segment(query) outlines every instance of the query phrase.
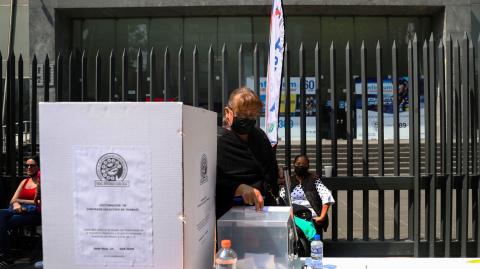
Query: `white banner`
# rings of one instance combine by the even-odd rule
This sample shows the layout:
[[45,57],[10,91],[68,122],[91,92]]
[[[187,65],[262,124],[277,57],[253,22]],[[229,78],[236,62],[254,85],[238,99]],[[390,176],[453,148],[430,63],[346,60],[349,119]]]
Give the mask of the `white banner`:
[[282,5],[282,0],[273,0],[270,27],[270,44],[267,74],[267,95],[265,107],[266,127],[266,133],[272,145],[278,144],[278,116],[280,96],[282,72],[283,61],[284,43],[285,32],[284,25],[284,17]]
[[75,251],[76,261],[78,265],[125,266],[133,267],[137,265],[152,266],[153,248],[151,174],[151,156],[148,148],[141,146],[102,147],[98,146],[74,146],[73,150],[75,189],[74,194],[75,200],[74,213],[76,234],[75,239]]

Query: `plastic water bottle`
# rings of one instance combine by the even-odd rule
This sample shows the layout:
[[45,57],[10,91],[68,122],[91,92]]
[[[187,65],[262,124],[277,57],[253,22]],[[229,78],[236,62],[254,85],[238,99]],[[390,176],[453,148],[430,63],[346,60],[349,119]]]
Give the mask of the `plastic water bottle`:
[[323,268],[323,242],[319,239],[321,239],[319,234],[314,235],[314,239],[311,243],[311,257],[313,261],[312,262],[312,268],[314,269],[318,269]]
[[221,247],[222,247],[217,253],[215,257],[215,269],[236,269],[237,255],[231,248],[231,241],[229,240],[222,240],[221,243]]

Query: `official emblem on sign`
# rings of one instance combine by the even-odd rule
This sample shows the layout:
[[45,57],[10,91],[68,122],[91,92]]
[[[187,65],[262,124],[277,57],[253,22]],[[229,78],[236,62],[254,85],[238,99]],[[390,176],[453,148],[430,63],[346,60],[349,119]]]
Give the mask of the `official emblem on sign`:
[[95,181],[95,186],[100,187],[128,187],[129,183],[126,179],[127,174],[128,170],[127,164],[124,158],[118,154],[114,153],[107,153],[100,157],[97,162],[96,169],[96,173],[99,180]]
[[200,171],[201,178],[200,181],[200,186],[208,181],[207,172],[208,163],[207,159],[207,155],[205,154],[203,154],[201,158]]

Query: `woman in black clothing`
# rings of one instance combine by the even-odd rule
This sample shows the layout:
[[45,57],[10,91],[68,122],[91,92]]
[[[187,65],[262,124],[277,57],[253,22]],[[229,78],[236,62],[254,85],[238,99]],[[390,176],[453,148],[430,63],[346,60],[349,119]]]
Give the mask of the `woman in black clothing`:
[[227,107],[224,108],[224,126],[219,128],[217,138],[217,173],[216,200],[217,218],[219,218],[231,208],[235,197],[242,198],[245,204],[254,205],[257,210],[262,210],[263,206],[275,204],[275,198],[278,191],[278,172],[275,154],[265,133],[254,125],[262,107],[262,103],[257,95],[250,88],[240,88],[233,91],[230,96]]
[[[330,191],[323,183],[318,175],[309,171],[309,158],[305,155],[299,155],[295,157],[294,164],[294,170],[295,174],[290,187],[291,195],[291,200],[295,210],[297,208],[307,208],[311,214],[311,220],[313,221],[318,232],[323,229],[325,232],[328,227],[328,213],[329,207],[335,203],[335,201]],[[285,198],[285,188],[280,189],[280,197]]]

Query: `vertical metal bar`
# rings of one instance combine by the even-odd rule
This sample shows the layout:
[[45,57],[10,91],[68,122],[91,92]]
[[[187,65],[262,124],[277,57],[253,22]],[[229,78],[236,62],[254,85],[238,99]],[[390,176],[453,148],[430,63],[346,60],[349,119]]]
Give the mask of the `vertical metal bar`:
[[[11,52],[8,53],[6,64],[6,76],[5,81],[6,85],[5,90],[5,113],[4,117],[5,119],[5,123],[4,121],[5,126],[4,126],[2,122],[2,134],[3,132],[3,128],[5,127],[5,141],[4,143],[2,139],[2,154],[3,152],[3,146],[5,146],[5,170],[6,174],[10,174],[9,167],[9,161],[11,157],[10,155],[9,146],[10,142],[9,129],[10,125],[9,121],[10,113],[9,95],[11,76],[10,71],[11,73],[11,68],[10,66],[11,62],[10,58],[11,56]],[[13,188],[12,191],[14,191]]]
[[239,88],[242,87],[243,83],[243,76],[244,78],[243,70],[244,66],[243,55],[243,44],[240,44],[240,46],[238,52],[238,86]]
[[[6,134],[5,141],[5,150],[6,148],[5,157],[5,168],[6,174],[11,174],[9,163],[12,158],[10,148],[11,141],[10,130],[10,92],[11,76],[12,78],[11,71],[11,58],[12,54],[10,51],[7,57],[6,68],[6,72],[5,105],[6,106],[5,113],[5,136]],[[4,126],[2,124],[2,133]],[[12,191],[14,191],[13,186],[12,187]]]
[[[254,47],[253,54],[253,65],[254,85],[254,90],[259,97],[260,95],[260,70],[259,61],[260,63],[259,56],[259,52],[258,45],[256,42]],[[284,46],[287,47],[287,44]]]
[[9,67],[7,67],[9,71],[10,78],[9,89],[7,86],[8,94],[8,115],[7,138],[8,136],[7,145],[8,145],[7,149],[9,154],[7,156],[8,170],[13,179],[17,180],[16,162],[15,153],[16,155],[15,126],[15,91],[16,87],[15,74],[16,64],[15,59],[15,55],[12,50],[9,59]]
[[[474,240],[476,241],[477,253],[476,257],[480,257],[480,220],[479,222],[480,214],[480,176],[478,176],[479,171],[478,164],[480,157],[477,155],[477,160],[474,165],[477,169],[477,174],[476,189],[472,189],[472,193],[473,194],[472,200],[475,201],[474,205],[472,208],[474,218],[473,219],[472,228],[475,227],[473,234]],[[477,66],[477,84],[472,87],[475,89],[476,108],[476,117],[475,121],[476,127],[476,132],[475,137],[472,143],[476,144],[479,143],[480,137],[476,138],[480,135],[480,108],[478,107],[480,104],[480,92],[478,88],[480,85],[480,61],[476,61],[479,66]],[[476,66],[475,61],[475,52],[472,56],[473,68]],[[480,49],[480,34],[477,40],[477,48]],[[472,70],[472,73],[475,74],[475,70]],[[479,148],[477,144],[477,150]],[[476,153],[480,154],[479,152]]]
[[[480,141],[480,108],[478,107],[476,107],[477,111],[476,110],[477,116],[476,114],[477,119],[476,120],[478,135],[478,141],[476,137],[475,139],[475,143],[479,143]],[[479,87],[480,85],[480,61],[476,61],[478,62],[477,71],[478,69],[477,78],[477,85],[475,86]],[[477,87],[474,88],[477,89],[476,94],[477,106],[480,106],[480,92]],[[480,34],[477,41],[477,48],[479,48],[480,50]],[[477,163],[474,165],[476,166],[480,165],[480,157],[477,158]],[[473,57],[474,61],[475,59],[475,54]],[[480,151],[480,145],[478,148],[479,148]],[[477,153],[480,155],[480,152]],[[478,169],[477,172],[479,172]]]
[[445,209],[445,220],[444,249],[445,257],[451,257],[451,247],[450,249],[452,234],[452,191],[453,169],[453,162],[452,158],[453,150],[453,120],[452,116],[453,110],[453,81],[452,74],[453,70],[452,47],[452,39],[450,35],[446,41],[446,49],[445,53],[446,57],[446,76],[445,99],[446,136],[445,138],[446,146],[446,170],[447,176],[445,190],[445,198],[446,202]]
[[[444,45],[442,40],[440,40],[438,47],[437,53],[438,61],[437,75],[439,95],[439,102],[440,120],[439,124],[440,128],[439,130],[440,136],[440,149],[441,167],[440,174],[446,175],[446,134],[446,127],[445,104],[445,67],[446,61],[444,49]],[[441,228],[440,237],[444,241],[445,230],[446,206],[446,189],[442,187],[441,192],[440,204],[441,209],[440,214],[440,224]]]
[[[0,173],[4,173],[3,164],[4,166],[4,150],[3,152],[4,145],[3,128],[3,124],[4,123],[0,124]],[[3,60],[2,55],[0,50],[0,83],[5,83],[3,80]],[[4,95],[0,90],[0,103],[3,104],[3,99]],[[2,112],[3,109],[0,109],[0,119],[4,118],[3,117]],[[5,77],[5,82],[7,79],[7,77]],[[32,72],[32,76],[33,78],[33,74]],[[33,84],[32,82],[32,86],[33,88]]]
[[63,57],[61,52],[60,51],[58,57],[57,55],[56,68],[56,89],[55,100],[58,101],[63,101]]
[[[346,93],[347,135],[347,176],[353,177],[353,146],[354,131],[353,127],[354,109],[354,100],[352,82],[352,61],[351,63],[352,54],[349,41],[347,43],[345,53],[345,77]],[[347,240],[352,241],[353,239],[353,191],[348,189],[347,194]],[[317,118],[320,113],[320,109],[317,109]],[[319,135],[317,130],[317,136]]]
[[178,101],[182,102],[184,99],[184,58],[183,47],[184,46],[180,47],[178,54]]
[[420,110],[419,101],[420,97],[419,84],[419,77],[418,54],[418,42],[416,33],[413,40],[413,81],[414,101],[413,99],[414,129],[414,169],[415,173],[414,186],[414,256],[419,258],[420,252]]
[[315,95],[316,113],[315,117],[316,133],[316,138],[315,136],[316,141],[315,145],[316,149],[316,173],[321,176],[322,174],[322,169],[323,165],[322,158],[323,157],[322,150],[322,131],[321,127],[322,123],[323,107],[321,97],[321,54],[320,47],[317,41],[315,48],[314,56],[315,58]]
[[[331,117],[330,115],[331,123],[331,157],[333,169],[332,170],[332,176],[335,177],[337,176],[337,132],[336,128],[337,122],[337,114],[338,106],[336,88],[336,52],[333,41],[332,42],[330,48],[330,77]],[[336,203],[332,207],[332,240],[335,241],[338,239],[338,209]],[[332,194],[335,200],[337,196],[337,191],[333,189]],[[305,105],[305,102],[302,103]],[[306,127],[306,121],[305,124]]]
[[[454,177],[453,180],[453,184],[455,191],[456,195],[455,199],[456,207],[455,209],[456,213],[456,240],[461,246],[462,230],[462,188],[464,179],[464,175],[461,174],[461,169],[459,173],[459,174]],[[461,122],[459,124],[461,127]],[[461,136],[460,139],[458,140],[461,140]],[[459,111],[461,110],[460,108]]]
[[[378,176],[384,176],[384,114],[383,116],[384,110],[383,85],[382,66],[382,49],[381,45],[379,41],[377,41],[376,52],[376,65],[377,87],[377,115],[378,137]],[[379,205],[378,210],[378,237],[381,242],[385,239],[384,233],[385,233],[384,225],[385,201],[385,195],[383,190],[378,190],[378,201]]]
[[[332,241],[337,241],[338,239],[338,206],[334,203],[332,206]],[[338,191],[334,190],[332,192],[333,199],[336,201],[338,201],[338,197],[337,192]]]
[[476,142],[477,141],[476,137],[477,129],[477,118],[476,87],[474,78],[476,70],[475,69],[475,50],[472,39],[469,38],[468,50],[469,50],[468,64],[469,68],[468,78],[469,82],[469,104],[470,124],[470,139],[472,147],[471,159],[472,165],[472,174],[475,175],[477,174],[477,154],[478,146]]
[[[429,53],[427,40],[424,40],[422,50],[423,77],[424,113],[424,128],[425,132],[424,147],[425,150],[423,154],[420,147],[420,152],[419,156],[425,156],[425,172],[429,175],[431,174],[430,151],[430,145],[429,141],[430,133],[430,92],[429,94],[430,89],[429,82],[430,84],[429,69]],[[425,233],[425,237],[428,241],[429,229],[429,222],[430,200],[430,196],[429,188],[426,188],[424,192],[425,200],[425,212],[424,216],[425,218],[424,223]],[[422,140],[420,140],[420,145],[422,144]],[[421,95],[419,92],[419,96]]]
[[50,90],[50,66],[49,57],[47,53],[44,64],[44,74],[43,72],[44,80],[44,100],[45,102],[49,102]]
[[[479,241],[477,240],[479,231],[478,232],[479,220],[479,213],[478,215],[479,209],[478,211],[479,203],[479,198],[477,190],[478,188],[478,182],[479,178],[478,175],[469,178],[473,181],[471,181],[472,195],[472,240],[478,244]],[[480,248],[476,250],[480,251]]]
[[136,92],[135,90],[136,97],[135,99],[138,103],[140,100],[140,98],[143,100],[143,96],[142,98],[140,97],[144,95],[143,94],[142,86],[142,74],[143,58],[142,53],[140,47],[137,52],[136,80]]
[[[253,81],[254,89],[253,89],[258,96],[260,96],[260,53],[258,49],[258,45],[259,44],[255,43],[255,47],[253,49]],[[257,120],[256,126],[260,128],[260,116]]]
[[[428,238],[428,242],[429,256],[431,257],[435,257],[436,230],[436,211],[435,213],[436,207],[436,186],[435,182],[437,178],[432,174],[429,178],[429,188],[424,191],[429,193],[428,200],[429,198],[429,205],[427,213],[428,211],[428,223],[424,224],[430,227],[427,229],[428,233],[425,237]],[[426,197],[425,199],[427,199],[427,195]]]
[[[289,173],[291,172],[291,102],[290,71],[290,53],[287,42],[285,43],[284,56],[284,60],[283,69],[284,73],[285,89],[286,90],[285,95],[286,96],[285,101],[285,165]],[[260,84],[255,84],[257,90]],[[259,55],[257,54],[256,58]],[[256,79],[253,80],[257,81]]]
[[[414,142],[413,138],[414,134],[413,121],[414,123],[413,106],[414,97],[413,92],[413,49],[412,42],[413,41],[409,40],[407,48],[408,72],[408,84],[409,88],[408,92],[409,112],[409,162],[410,166],[409,172],[410,176],[414,176]],[[413,241],[414,227],[414,193],[413,189],[408,190],[408,238]]]
[[[361,58],[361,75],[362,97],[362,128],[363,156],[362,158],[363,162],[363,176],[369,176],[368,138],[368,96],[367,79],[366,75],[367,69],[366,63],[367,49],[365,48],[364,41],[362,41],[360,52]],[[364,189],[363,194],[363,240],[365,241],[369,240],[369,191]]]
[[[338,165],[337,144],[337,119],[338,103],[338,99],[336,91],[336,52],[333,41],[332,42],[330,48],[330,86],[331,108],[330,120],[331,134],[331,159],[333,168],[332,171],[332,176],[337,176]],[[336,226],[332,227],[335,228]]]
[[108,99],[109,101],[113,101],[114,94],[116,93],[116,83],[115,64],[115,56],[113,48],[110,53],[109,60],[109,90]]
[[[394,176],[400,176],[400,158],[399,135],[399,110],[398,97],[399,99],[398,90],[398,51],[395,40],[392,46],[392,73],[393,95],[393,117],[394,137],[393,141],[394,157]],[[400,240],[400,190],[394,190],[394,240]]]
[[477,248],[476,255],[478,257],[480,257],[480,232],[478,227],[479,223],[480,211],[480,200],[479,202],[480,196],[480,177],[477,176],[477,178],[476,191],[475,189],[477,199],[476,200],[476,204],[477,204],[475,213],[477,217],[476,220],[477,233],[475,234],[476,248]]
[[128,89],[128,54],[126,49],[123,50],[122,59],[122,87],[121,100],[123,101],[127,101]]
[[437,171],[436,160],[436,122],[436,87],[435,66],[436,68],[435,59],[435,44],[432,32],[429,41],[429,75],[430,83],[429,81],[430,91],[429,89],[430,97],[430,110],[429,114],[430,118],[429,120],[430,126],[430,138],[427,140],[430,144],[430,168],[432,175],[430,182],[429,195],[430,200],[429,203],[429,232],[428,236],[429,240],[429,257],[435,257],[436,228],[436,175]]
[[81,101],[87,101],[88,95],[88,88],[87,67],[87,55],[85,49],[82,54],[81,63],[81,72],[82,76],[81,91]]
[[[454,123],[455,123],[454,127],[456,131],[455,134],[455,148],[456,170],[456,174],[461,174],[462,161],[461,156],[461,139],[462,135],[461,124],[462,120],[461,119],[461,93],[462,95],[461,88],[461,72],[460,65],[461,58],[460,45],[457,39],[454,45],[454,55],[453,53],[454,61],[454,68],[453,72],[454,84],[454,111],[455,119]],[[459,216],[459,214],[456,215]]]
[[155,52],[154,47],[152,47],[149,54],[150,61],[149,62],[149,75],[150,79],[149,88],[149,92],[150,102],[153,102],[155,97],[154,98],[154,93],[153,93],[156,86],[156,80],[157,82],[156,73],[156,56]]
[[[377,41],[376,52],[376,60],[377,92],[377,107],[378,141],[378,175],[383,177],[384,173],[384,117],[383,112],[384,108],[383,91],[382,61],[382,48],[379,41]],[[382,230],[383,223],[382,223],[381,223],[379,231]],[[382,212],[379,212],[379,216],[383,216],[383,209]],[[383,202],[379,201],[381,207],[383,207]],[[378,194],[383,196],[383,190]],[[383,235],[379,236],[382,241]],[[384,222],[380,218],[379,221]]]
[[193,81],[192,90],[192,104],[194,107],[198,107],[199,103],[198,104],[199,98],[198,93],[198,70],[199,72],[198,65],[198,52],[196,44],[193,51],[193,74],[192,83]]
[[214,80],[214,66],[213,68],[214,62],[214,58],[212,46],[211,44],[208,53],[208,110],[213,111],[214,109],[214,98],[213,94]]
[[[68,77],[68,85],[69,83],[68,92],[68,99],[69,101],[73,101],[72,93],[74,92],[74,71],[75,65],[73,51],[71,51],[69,55],[69,64],[68,68],[69,72]],[[33,72],[33,69],[32,70]],[[35,71],[36,73],[36,70]]]
[[95,86],[94,99],[95,101],[99,101],[100,94],[101,90],[101,80],[102,76],[101,71],[101,57],[99,51],[100,50],[97,50],[95,65]]
[[[31,74],[32,78],[31,83],[32,83],[30,100],[30,119],[31,125],[30,129],[31,131],[30,137],[31,145],[30,151],[32,156],[36,155],[37,151],[37,94],[37,83],[38,79],[37,68],[37,59],[35,54],[33,57],[31,69]],[[0,132],[0,141],[3,141],[3,132]],[[3,153],[3,148],[2,151]]]
[[168,47],[166,47],[164,54],[164,69],[163,67],[164,75],[164,83],[163,87],[164,97],[164,101],[168,101],[170,97],[170,79],[171,75],[170,70],[170,55]]
[[222,77],[222,109],[226,107],[228,104],[229,93],[228,86],[228,76],[227,53],[226,45],[224,44],[223,43],[222,50],[222,65],[221,69]]
[[[437,74],[439,89],[438,87],[439,93],[439,114],[440,112],[439,121],[440,127],[439,131],[440,135],[440,155],[441,171],[440,169],[441,174],[446,174],[446,128],[445,123],[446,125],[445,104],[445,58],[444,45],[441,39],[438,46],[438,70]],[[443,209],[441,213],[444,213]]]
[[[453,77],[454,85],[454,107],[453,112],[454,116],[455,144],[455,161],[456,167],[455,171],[456,175],[461,175],[462,171],[461,146],[461,122],[462,124],[461,115],[461,69],[460,71],[461,52],[460,51],[461,47],[457,39],[454,44],[454,51],[453,55],[454,63]],[[460,241],[461,235],[461,209],[462,188],[455,188],[456,196],[456,239]],[[456,186],[456,180],[460,181],[463,179],[460,177],[453,177],[452,180],[453,185]]]
[[23,104],[24,79],[23,58],[21,54],[20,54],[18,62],[18,119],[18,157],[18,167],[17,165],[18,171],[17,173],[20,180],[23,178],[23,159],[24,155],[23,150],[23,136],[24,132],[23,123],[23,108],[25,107]]
[[[423,77],[424,105],[424,120],[425,140],[424,144],[425,152],[424,151],[425,157],[425,171],[427,174],[431,174],[430,151],[430,146],[429,142],[430,132],[430,95],[429,93],[430,89],[429,82],[430,84],[429,69],[429,53],[427,40],[424,40],[422,50]],[[426,235],[428,235],[428,225],[425,225],[425,229],[427,230]],[[426,207],[428,207],[428,199],[425,200]],[[428,220],[428,214],[425,214],[427,220]],[[425,194],[428,195],[426,190]],[[427,224],[428,222],[424,222]]]
[[305,77],[305,53],[303,45],[303,42],[302,42],[299,49],[299,68],[300,90],[300,147],[300,151],[302,155],[306,155],[306,100]]
[[467,257],[468,216],[468,195],[469,169],[470,133],[469,93],[470,89],[469,80],[469,65],[468,61],[469,55],[469,39],[466,32],[465,33],[462,42],[462,50],[463,54],[461,58],[462,69],[461,72],[462,77],[461,96],[461,105],[462,109],[461,114],[462,124],[461,122],[462,130],[462,172],[463,176],[462,187],[462,198],[461,203],[462,207],[461,216],[461,234],[460,238],[461,244],[461,257]]
[[[353,150],[354,128],[353,124],[354,110],[354,98],[353,94],[354,90],[352,85],[352,61],[351,63],[352,54],[349,41],[347,44],[345,50],[345,81],[346,89],[345,87],[346,101],[346,108],[345,106],[346,113],[347,135],[347,176],[353,176],[353,161],[354,163],[353,154]],[[348,216],[347,221],[348,223]]]

